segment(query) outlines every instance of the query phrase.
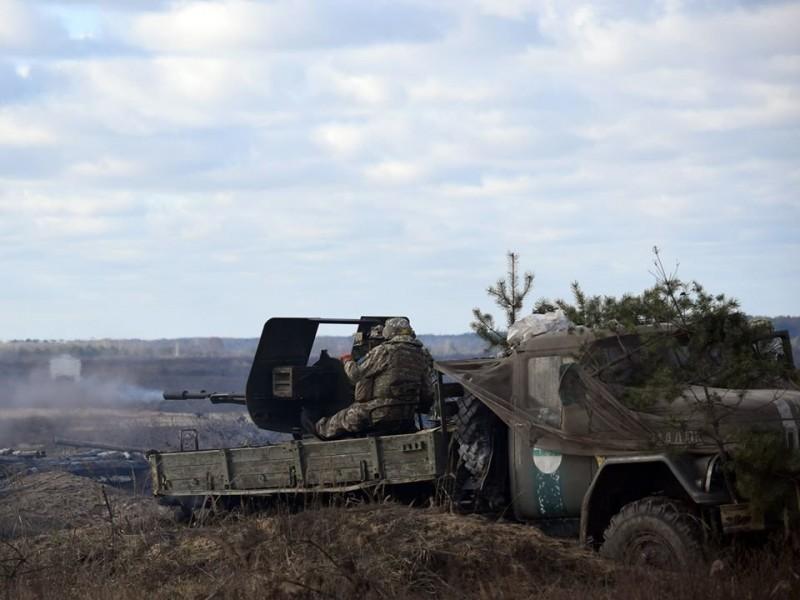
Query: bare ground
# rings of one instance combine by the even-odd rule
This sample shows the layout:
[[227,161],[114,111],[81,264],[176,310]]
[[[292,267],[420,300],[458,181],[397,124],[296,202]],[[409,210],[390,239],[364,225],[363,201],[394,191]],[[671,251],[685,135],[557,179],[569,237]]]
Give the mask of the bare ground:
[[184,429],[197,429],[202,448],[265,443],[276,439],[276,434],[258,429],[242,411],[192,413],[188,412],[166,412],[143,407],[97,407],[88,406],[68,409],[51,407],[0,408],[0,447],[33,445],[44,447],[49,453],[60,450],[53,445],[53,440],[58,437],[112,444],[134,448],[157,449],[161,450],[176,449],[179,445],[179,430]]

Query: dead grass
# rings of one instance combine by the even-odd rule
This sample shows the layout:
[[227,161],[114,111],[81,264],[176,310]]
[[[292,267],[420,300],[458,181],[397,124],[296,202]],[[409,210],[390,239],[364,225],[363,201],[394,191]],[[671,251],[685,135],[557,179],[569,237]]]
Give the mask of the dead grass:
[[118,516],[120,523],[147,523],[149,527],[155,519],[166,519],[172,512],[158,506],[150,497],[133,496],[114,488],[103,489],[102,485],[92,480],[59,471],[51,471],[13,477],[6,481],[0,491],[0,540],[34,536],[64,529],[73,530],[108,522],[104,493]]
[[103,504],[87,519],[42,535],[26,534],[0,542],[0,594],[24,600],[36,598],[192,599],[319,598],[471,598],[488,599],[549,598],[571,600],[582,598],[669,600],[680,598],[711,600],[727,598],[800,598],[799,554],[779,545],[729,558],[721,572],[710,577],[706,566],[686,575],[626,569],[607,562],[571,542],[546,537],[532,526],[494,521],[480,517],[449,514],[438,509],[418,509],[392,504],[370,504],[347,507],[312,507],[300,512],[277,506],[266,513],[246,515],[232,513],[192,527],[167,522],[156,512],[137,520],[128,519],[120,496],[108,496],[115,522],[103,517]]

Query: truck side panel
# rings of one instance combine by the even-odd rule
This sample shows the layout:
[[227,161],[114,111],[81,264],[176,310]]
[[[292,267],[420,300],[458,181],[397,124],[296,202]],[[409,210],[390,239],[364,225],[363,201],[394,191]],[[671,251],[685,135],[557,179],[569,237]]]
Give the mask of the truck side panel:
[[361,438],[322,442],[315,440],[294,441],[270,446],[166,453],[153,452],[149,455],[155,495],[254,494],[262,495],[271,493],[329,491],[350,487],[362,487],[379,483],[393,484],[435,480],[444,474],[446,463],[445,449],[440,430],[426,430],[411,434]]
[[583,497],[593,477],[597,467],[596,459],[592,457],[570,455],[543,450],[532,444],[527,426],[510,429],[509,442],[509,454],[512,458],[511,469],[511,493],[514,500],[514,515],[521,520],[533,520],[547,518],[577,518],[580,514]]

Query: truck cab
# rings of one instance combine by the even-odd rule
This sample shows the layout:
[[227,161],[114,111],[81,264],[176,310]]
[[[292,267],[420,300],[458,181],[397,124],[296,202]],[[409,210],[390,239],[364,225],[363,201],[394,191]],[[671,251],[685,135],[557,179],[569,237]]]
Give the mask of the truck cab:
[[[624,398],[637,378],[637,353],[649,335],[672,335],[645,331],[622,334],[574,327],[567,331],[538,336],[519,345],[506,357],[469,361],[446,361],[436,364],[441,375],[463,386],[463,395],[449,400],[459,406],[455,439],[475,497],[487,492],[496,506],[498,488],[504,488],[516,519],[534,522],[557,531],[574,530],[584,543],[600,549],[606,555],[627,561],[689,566],[702,551],[704,539],[766,528],[770,516],[756,514],[724,475],[724,450],[729,448],[727,433],[751,430],[754,422],[785,437],[788,451],[797,450],[796,433],[800,424],[800,392],[790,389],[713,389],[718,437],[710,436],[708,421],[704,420],[703,387],[687,390],[683,396],[634,410]],[[780,332],[769,342],[781,360],[792,361],[787,336]]]

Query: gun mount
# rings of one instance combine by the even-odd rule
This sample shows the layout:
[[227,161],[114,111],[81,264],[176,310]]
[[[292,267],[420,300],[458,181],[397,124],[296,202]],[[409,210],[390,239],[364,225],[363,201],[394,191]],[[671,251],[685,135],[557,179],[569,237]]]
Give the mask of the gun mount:
[[259,428],[290,433],[300,427],[300,414],[303,409],[313,418],[331,415],[353,402],[353,388],[340,361],[322,350],[318,359],[310,365],[310,355],[320,324],[353,325],[357,326],[351,353],[356,360],[369,350],[371,333],[376,325],[382,326],[389,317],[364,316],[358,319],[270,318],[264,326],[246,386],[246,406],[253,421]]
[[300,427],[300,414],[303,409],[313,418],[331,415],[353,402],[353,388],[340,361],[332,357],[323,349],[316,361],[311,364],[311,352],[320,324],[357,325],[350,354],[357,360],[365,355],[376,343],[376,326],[383,326],[390,316],[363,316],[357,319],[294,318],[271,318],[265,323],[247,381],[245,394],[196,391],[164,392],[164,400],[206,399],[215,404],[238,404],[246,406],[252,420],[259,428],[279,432],[291,433]]

